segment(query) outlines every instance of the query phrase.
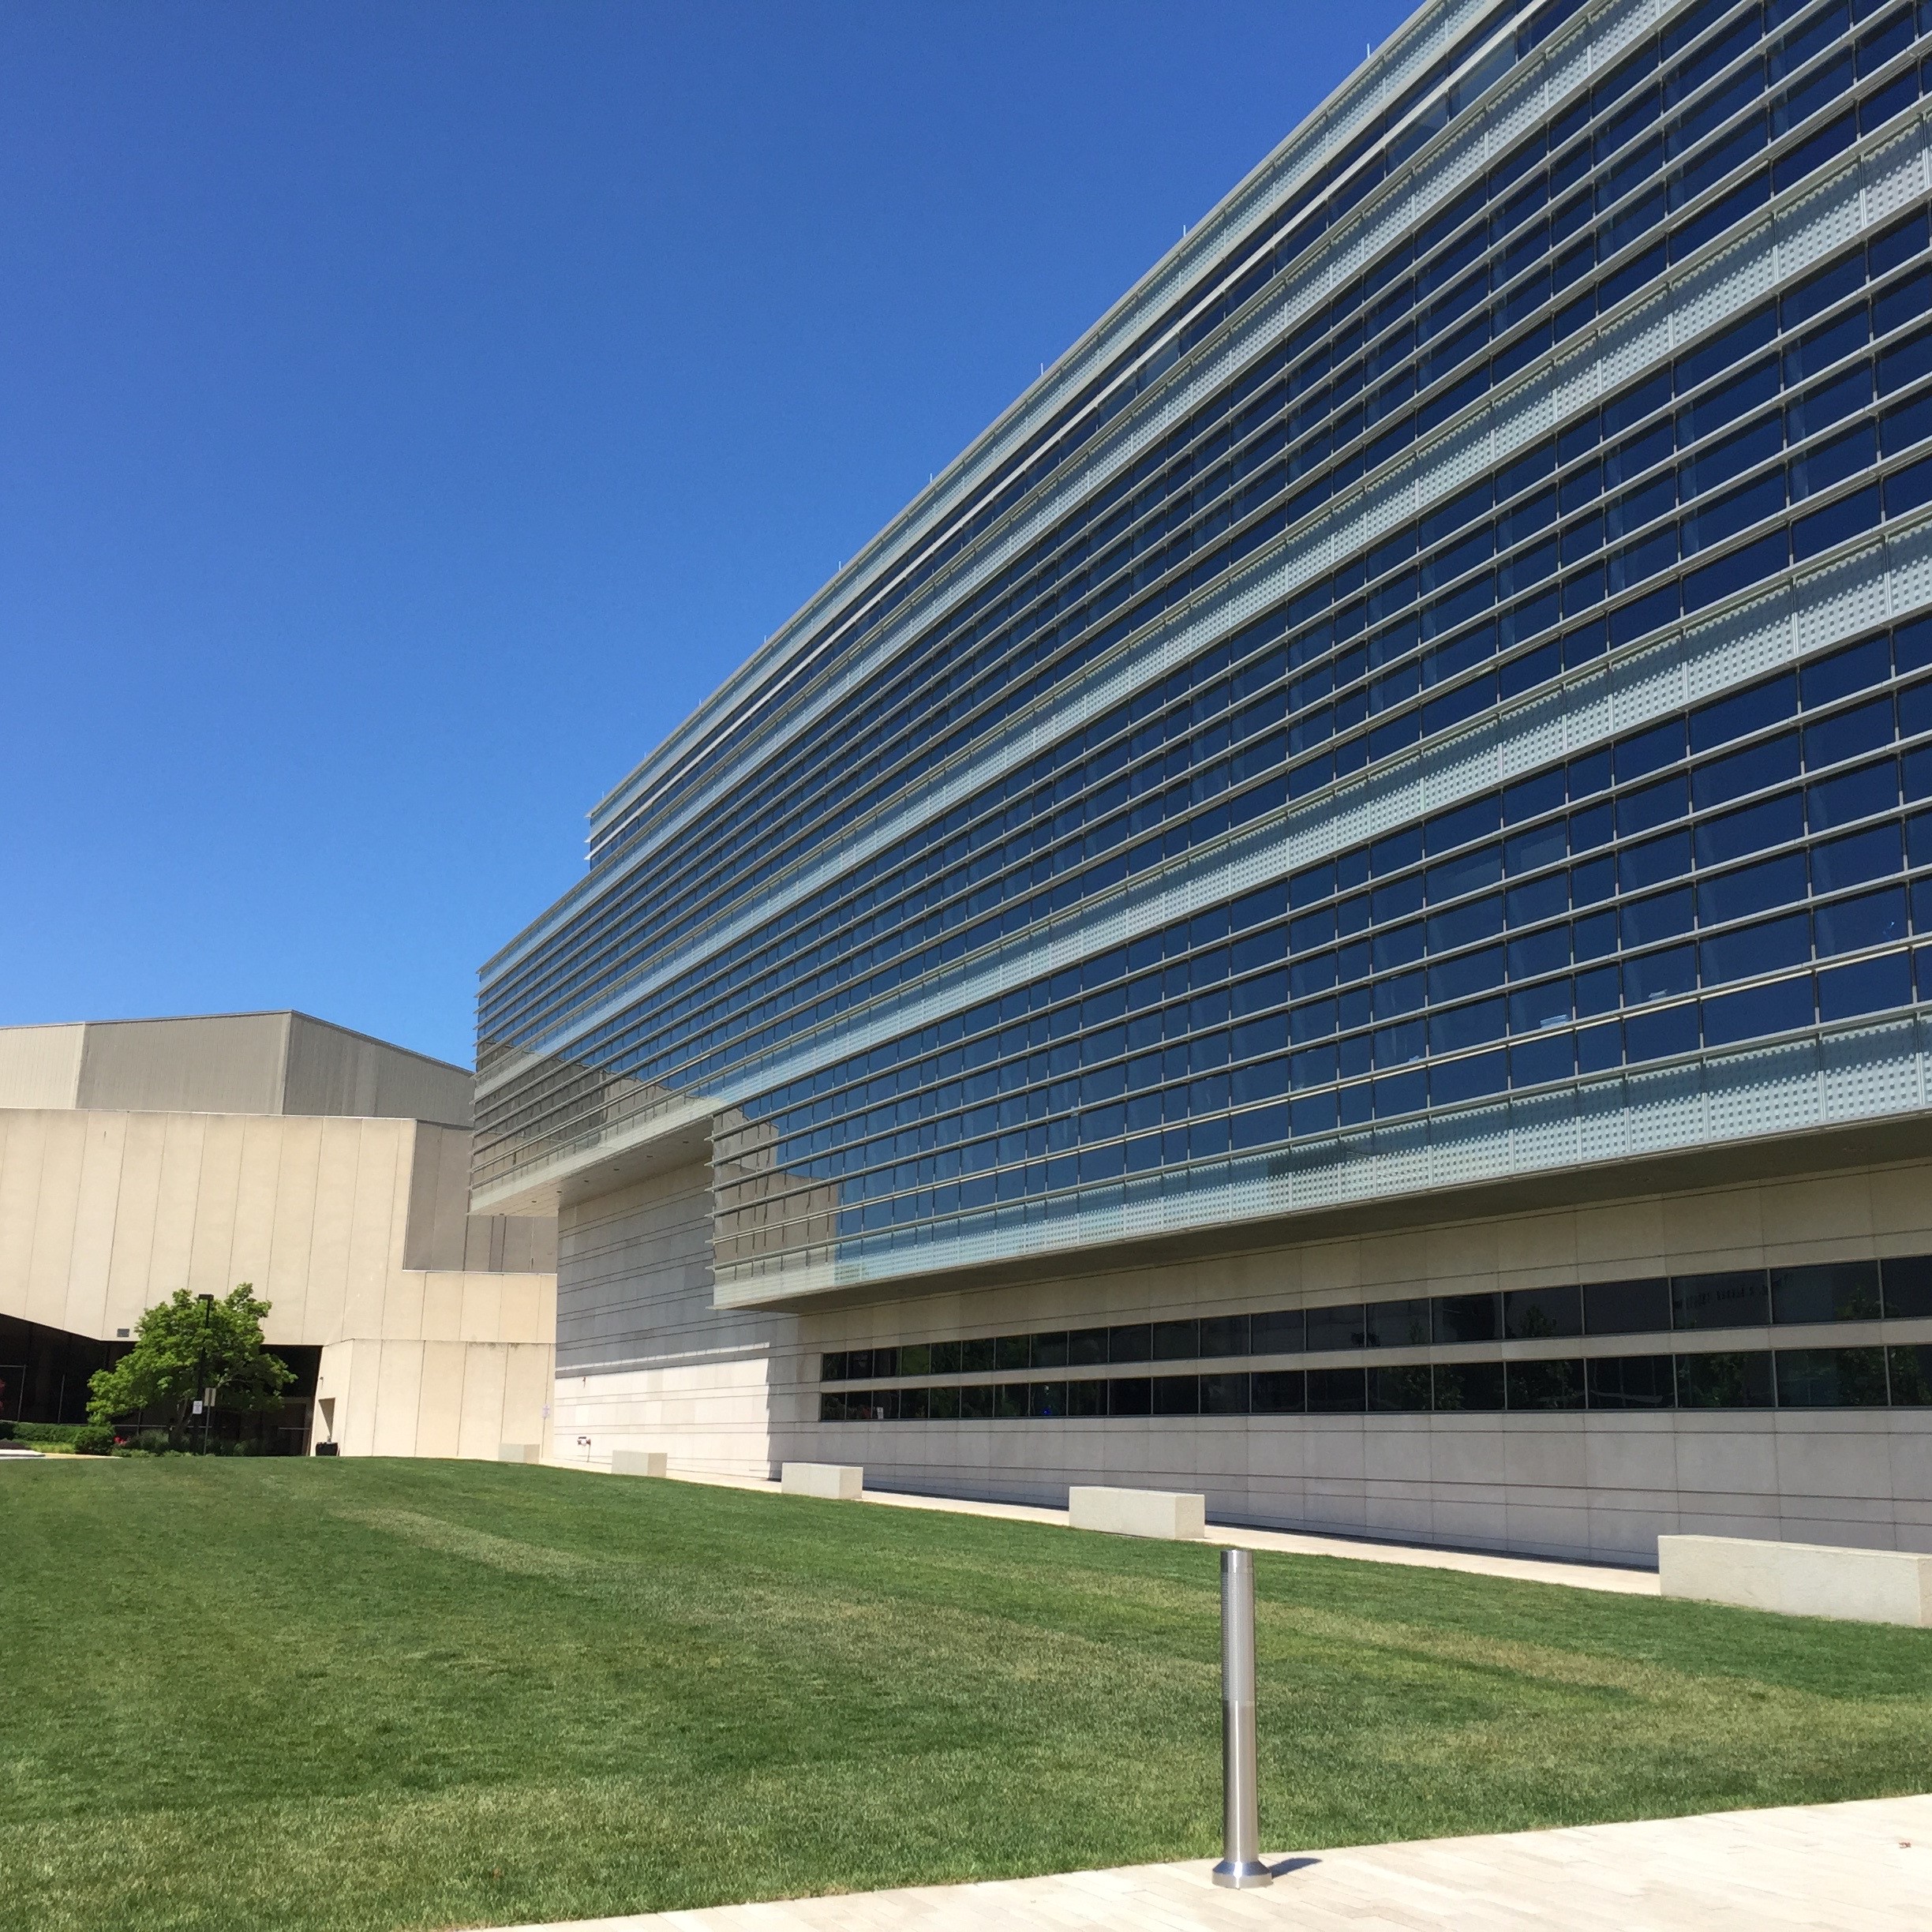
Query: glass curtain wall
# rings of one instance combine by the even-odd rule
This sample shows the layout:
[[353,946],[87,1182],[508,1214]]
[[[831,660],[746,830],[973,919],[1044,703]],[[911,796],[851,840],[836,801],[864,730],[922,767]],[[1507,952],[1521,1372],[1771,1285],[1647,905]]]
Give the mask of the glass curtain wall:
[[479,1005],[479,1185],[508,1182],[694,1105],[717,1115],[717,1256],[721,1276],[881,1273],[1530,1164],[1791,1125],[1848,1054],[1877,1065],[1881,1110],[1923,1078],[1915,1004],[1931,990],[1932,784],[1932,268],[1926,213],[1932,4],[1754,3],[1439,9],[1346,94],[1380,102],[1265,200],[1244,189],[1206,226],[1219,252],[1129,298],[1133,340],[1069,375],[1075,393],[1041,428],[944,481],[955,500],[840,586],[779,661],[599,815],[588,880],[487,968]]

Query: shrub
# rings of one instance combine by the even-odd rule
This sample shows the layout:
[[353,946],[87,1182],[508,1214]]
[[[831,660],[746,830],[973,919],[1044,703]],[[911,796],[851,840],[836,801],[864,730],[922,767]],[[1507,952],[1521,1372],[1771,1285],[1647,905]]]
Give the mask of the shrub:
[[0,1440],[11,1440],[15,1439],[16,1425],[10,1421],[0,1420]]
[[14,1425],[16,1437],[21,1442],[34,1446],[72,1447],[76,1437],[87,1425],[72,1423],[23,1422]]
[[174,1452],[174,1445],[165,1431],[146,1428],[135,1432],[123,1440],[114,1440],[111,1453],[123,1456],[141,1455],[163,1455]]
[[88,1455],[107,1455],[113,1453],[115,1445],[114,1431],[107,1424],[89,1424],[77,1428],[73,1438],[73,1447],[76,1454]]

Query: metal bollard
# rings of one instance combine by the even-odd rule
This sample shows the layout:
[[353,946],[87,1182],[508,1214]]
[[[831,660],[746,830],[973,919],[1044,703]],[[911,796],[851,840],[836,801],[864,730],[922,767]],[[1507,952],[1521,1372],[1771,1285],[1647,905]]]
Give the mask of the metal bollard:
[[1252,1552],[1224,1548],[1221,1557],[1223,1690],[1224,1856],[1211,1874],[1215,1885],[1241,1889],[1271,1885],[1274,1874],[1260,1855],[1256,1754],[1254,1580]]

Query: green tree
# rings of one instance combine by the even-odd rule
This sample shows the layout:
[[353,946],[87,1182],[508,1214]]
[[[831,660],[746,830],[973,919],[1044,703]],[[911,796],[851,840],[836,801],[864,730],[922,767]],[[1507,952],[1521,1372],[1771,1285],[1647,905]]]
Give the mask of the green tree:
[[170,1438],[179,1440],[191,1417],[193,1403],[205,1389],[213,1389],[215,1408],[247,1413],[278,1405],[294,1372],[264,1347],[260,1327],[271,1305],[253,1298],[252,1284],[244,1282],[222,1299],[194,1296],[184,1289],[144,1312],[136,1327],[133,1346],[117,1365],[91,1377],[88,1413],[96,1422],[162,1408],[168,1411]]

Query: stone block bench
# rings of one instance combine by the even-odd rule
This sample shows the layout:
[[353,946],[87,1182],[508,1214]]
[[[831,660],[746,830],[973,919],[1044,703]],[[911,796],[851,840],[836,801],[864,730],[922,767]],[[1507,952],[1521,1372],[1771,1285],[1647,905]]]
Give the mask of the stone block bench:
[[668,1456],[665,1451],[619,1449],[612,1452],[611,1467],[613,1473],[661,1478],[666,1477],[668,1473]]
[[803,1496],[828,1500],[859,1500],[863,1487],[863,1466],[788,1461],[781,1465],[781,1492],[787,1496]]
[[1204,1496],[1200,1494],[1099,1486],[1072,1486],[1069,1492],[1069,1523],[1074,1529],[1170,1540],[1200,1540],[1204,1536]]
[[1932,1627],[1932,1554],[1695,1535],[1664,1535],[1658,1537],[1661,1594],[1790,1614]]

